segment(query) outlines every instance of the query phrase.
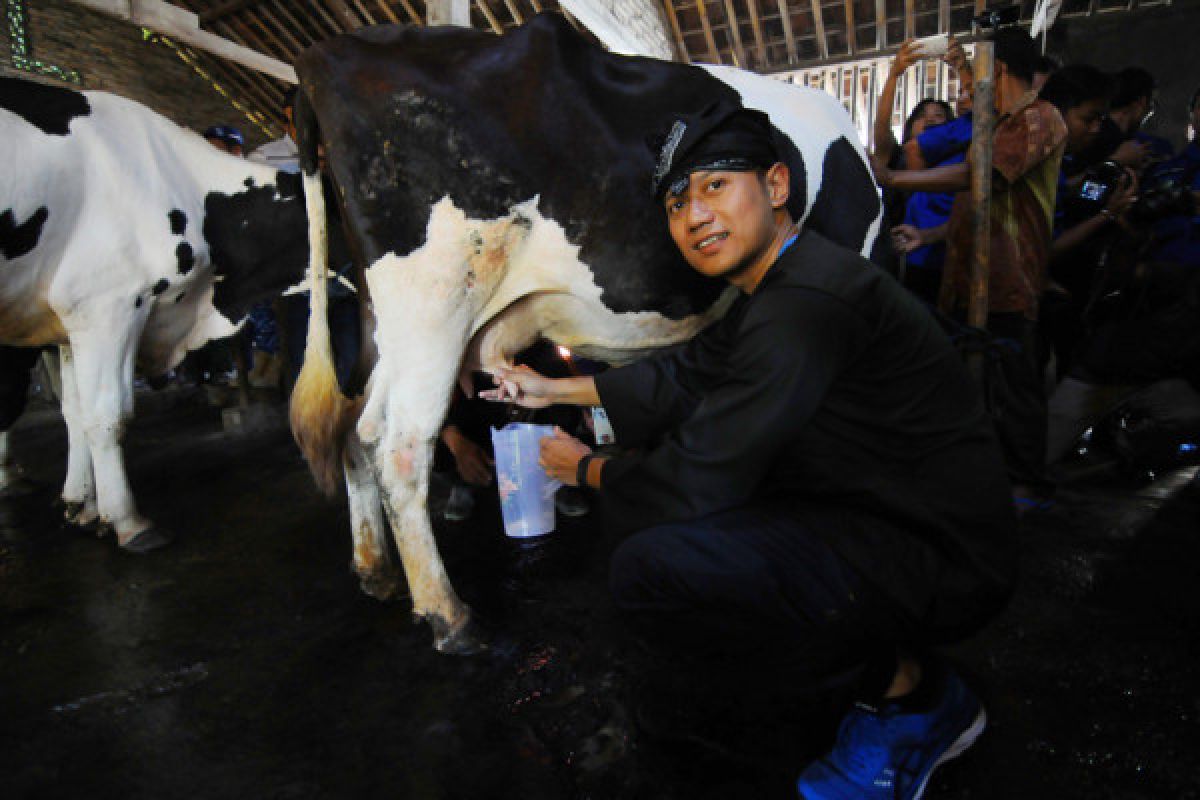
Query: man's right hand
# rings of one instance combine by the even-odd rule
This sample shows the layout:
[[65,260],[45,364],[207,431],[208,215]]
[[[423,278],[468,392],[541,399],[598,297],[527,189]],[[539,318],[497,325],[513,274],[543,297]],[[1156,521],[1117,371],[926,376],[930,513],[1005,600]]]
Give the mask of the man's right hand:
[[524,365],[510,368],[498,367],[492,374],[496,389],[480,391],[479,396],[484,399],[495,402],[511,402],[526,408],[535,409],[545,408],[555,402],[553,395],[553,386],[555,380],[543,376]]
[[1136,170],[1141,170],[1147,162],[1151,152],[1149,143],[1144,143],[1131,139],[1122,143],[1111,156],[1111,160],[1123,166],[1130,167]]

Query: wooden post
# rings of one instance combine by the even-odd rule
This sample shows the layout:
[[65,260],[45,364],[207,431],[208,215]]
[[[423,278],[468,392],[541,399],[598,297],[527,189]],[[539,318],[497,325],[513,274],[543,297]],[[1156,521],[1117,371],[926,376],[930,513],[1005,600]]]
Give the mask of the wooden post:
[[470,0],[430,0],[427,4],[427,24],[431,26],[436,25],[454,25],[464,27],[471,27],[470,14]]
[[992,41],[982,41],[977,44],[974,65],[973,131],[970,149],[971,173],[970,187],[972,206],[973,251],[969,264],[969,293],[967,322],[972,327],[985,328],[988,314],[988,286],[990,270],[990,221],[993,137],[995,120],[994,49]]

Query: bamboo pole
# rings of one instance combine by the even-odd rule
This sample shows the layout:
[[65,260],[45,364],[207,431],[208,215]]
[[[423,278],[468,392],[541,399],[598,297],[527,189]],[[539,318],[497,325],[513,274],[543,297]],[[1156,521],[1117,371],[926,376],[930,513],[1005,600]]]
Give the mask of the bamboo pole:
[[[990,271],[990,222],[992,170],[992,151],[995,116],[994,47],[991,41],[977,43],[973,69],[974,75],[973,130],[970,148],[971,172],[970,186],[973,214],[972,224],[974,237],[969,276],[968,325],[977,328],[986,328],[988,311],[988,286]],[[981,361],[976,357],[972,370],[981,369]]]

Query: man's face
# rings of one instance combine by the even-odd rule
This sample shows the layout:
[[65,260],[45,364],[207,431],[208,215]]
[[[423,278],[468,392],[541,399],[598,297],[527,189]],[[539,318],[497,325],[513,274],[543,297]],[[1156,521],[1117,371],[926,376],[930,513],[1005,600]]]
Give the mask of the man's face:
[[777,164],[766,172],[697,171],[690,175],[687,187],[679,194],[669,194],[664,201],[671,236],[687,262],[704,276],[730,279],[766,258],[774,258],[771,246],[776,234],[775,211],[784,207],[787,197],[788,172],[785,165]]
[[1101,124],[1107,112],[1107,103],[1102,99],[1093,99],[1069,108],[1064,116],[1068,131],[1067,144],[1067,152],[1074,154],[1080,152],[1093,140],[1100,130]]

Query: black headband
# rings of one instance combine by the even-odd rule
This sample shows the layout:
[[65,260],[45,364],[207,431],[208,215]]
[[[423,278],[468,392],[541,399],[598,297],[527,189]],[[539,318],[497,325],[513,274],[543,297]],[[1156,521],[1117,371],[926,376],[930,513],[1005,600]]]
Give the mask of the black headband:
[[651,147],[658,153],[652,183],[652,194],[657,201],[667,193],[678,194],[686,188],[688,176],[698,170],[748,171],[769,168],[779,160],[772,127],[766,114],[722,101],[711,105],[698,113],[676,119],[667,135],[658,139]]

